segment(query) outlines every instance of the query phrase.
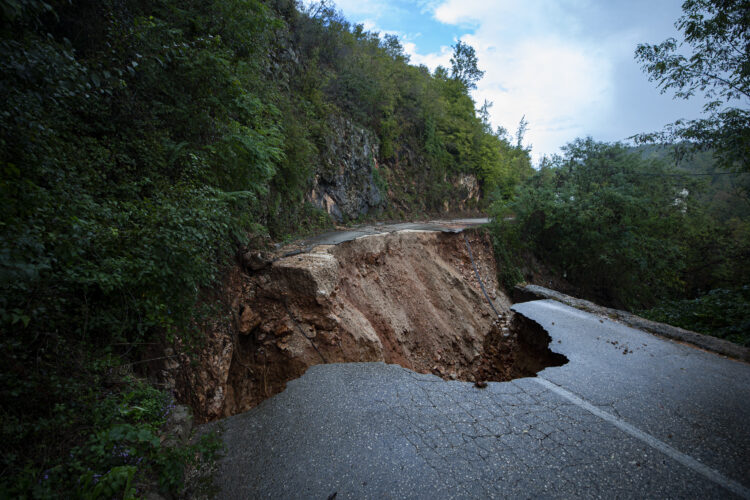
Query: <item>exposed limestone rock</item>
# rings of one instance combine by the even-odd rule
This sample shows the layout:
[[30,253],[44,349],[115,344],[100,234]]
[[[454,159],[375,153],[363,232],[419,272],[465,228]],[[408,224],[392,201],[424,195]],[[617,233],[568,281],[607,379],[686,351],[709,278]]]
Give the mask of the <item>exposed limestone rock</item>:
[[271,272],[272,279],[276,284],[275,289],[282,295],[298,295],[314,299],[319,296],[328,297],[334,290],[339,278],[339,264],[336,258],[328,253],[306,253],[280,259],[273,264]]
[[353,218],[381,209],[383,204],[383,197],[375,182],[374,171],[377,167],[376,160],[379,148],[378,140],[373,133],[343,117],[335,117],[328,122],[333,132],[327,136],[327,150],[324,154],[325,162],[320,168],[314,180],[313,188],[309,198],[314,205],[326,211],[335,219]]
[[241,334],[247,335],[254,329],[260,325],[262,321],[262,316],[256,311],[246,304],[242,310],[239,321],[238,330]]
[[224,291],[228,296],[235,297],[234,304],[235,316],[229,321],[217,320],[207,325],[202,325],[203,337],[196,354],[187,354],[193,350],[182,346],[179,339],[174,347],[179,356],[168,359],[172,364],[168,366],[164,378],[167,385],[174,388],[176,400],[187,404],[195,410],[195,418],[200,421],[212,420],[224,415],[227,396],[231,389],[227,383],[235,350],[239,344],[236,340],[237,318],[243,305],[239,299],[248,300],[254,296],[254,291],[242,282],[246,277],[237,266],[227,277],[223,285]]
[[264,252],[254,251],[248,251],[243,256],[243,262],[247,268],[253,271],[257,271],[269,266],[272,262],[272,257]]
[[478,203],[480,198],[480,186],[477,177],[473,174],[460,174],[455,184],[457,188],[461,190],[460,196],[459,207],[460,210],[464,210],[475,207]]
[[469,212],[476,209],[477,205],[479,204],[481,192],[479,183],[477,177],[473,174],[461,174],[451,182],[455,189],[455,194],[453,199],[447,199],[443,201],[443,211],[447,213],[452,211],[465,212]]
[[193,414],[191,409],[184,405],[175,405],[170,412],[165,425],[164,432],[163,444],[168,447],[174,447],[186,443],[190,438],[193,427]]

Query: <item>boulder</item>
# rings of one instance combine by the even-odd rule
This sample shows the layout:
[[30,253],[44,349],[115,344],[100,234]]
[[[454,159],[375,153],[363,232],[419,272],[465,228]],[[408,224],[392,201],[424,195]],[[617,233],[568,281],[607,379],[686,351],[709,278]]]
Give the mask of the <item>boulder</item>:
[[254,271],[258,271],[267,267],[272,263],[272,257],[268,254],[264,252],[254,251],[255,250],[246,252],[243,256],[243,262],[246,268]]
[[280,259],[273,264],[272,271],[273,280],[277,288],[301,296],[314,299],[319,296],[328,297],[335,290],[339,277],[339,264],[336,258],[328,253],[307,253]]
[[176,446],[187,442],[190,438],[193,427],[193,416],[192,411],[188,406],[182,405],[175,405],[171,410],[165,425],[164,436],[164,442],[165,446]]

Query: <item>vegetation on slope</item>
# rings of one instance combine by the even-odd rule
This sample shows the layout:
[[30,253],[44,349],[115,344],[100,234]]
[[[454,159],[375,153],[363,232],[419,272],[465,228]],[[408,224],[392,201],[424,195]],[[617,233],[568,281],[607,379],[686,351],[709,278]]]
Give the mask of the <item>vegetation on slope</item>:
[[504,283],[509,286],[524,278],[518,269],[524,266],[521,256],[530,252],[547,265],[554,274],[562,276],[588,298],[613,306],[641,312],[647,317],[747,344],[750,340],[750,308],[746,288],[750,280],[750,224],[748,199],[742,190],[725,189],[722,175],[693,175],[667,161],[620,144],[606,144],[587,139],[573,142],[564,148],[564,155],[545,160],[538,172],[521,185],[513,199],[493,205],[494,226]]
[[464,172],[478,175],[486,189],[508,196],[514,183],[530,173],[529,152],[510,142],[503,130],[492,131],[467,92],[481,74],[472,48],[458,43],[451,69],[411,66],[396,38],[367,32],[322,3],[303,10],[292,0],[170,0],[122,2],[115,0],[0,0],[0,213],[0,344],[1,496],[128,496],[154,481],[173,493],[181,489],[177,460],[195,452],[167,450],[155,439],[170,399],[141,386],[125,369],[143,357],[152,343],[198,344],[202,322],[222,316],[217,307],[199,307],[202,292],[215,284],[239,248],[254,236],[277,236],[330,222],[306,200],[313,177],[322,166],[331,117],[344,116],[375,133],[381,146],[376,159],[395,202],[408,211],[435,211],[454,195],[450,177]]

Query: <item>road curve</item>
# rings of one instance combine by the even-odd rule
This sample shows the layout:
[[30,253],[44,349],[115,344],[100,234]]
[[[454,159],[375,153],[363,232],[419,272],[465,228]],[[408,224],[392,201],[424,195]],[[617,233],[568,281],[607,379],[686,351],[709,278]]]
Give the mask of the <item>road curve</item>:
[[221,498],[368,498],[585,497],[750,498],[750,365],[660,338],[548,300],[517,304],[513,309],[543,326],[551,334],[551,349],[568,357],[567,365],[545,369],[537,377],[490,384],[482,390],[467,382],[448,381],[382,363],[356,363],[313,366],[303,377],[289,383],[287,390],[248,412],[220,421],[227,450],[216,475]]
[[489,222],[489,218],[466,218],[463,219],[437,220],[426,222],[381,223],[331,231],[297,241],[278,250],[281,256],[310,251],[314,246],[325,245],[335,245],[365,236],[411,230],[416,231],[436,231],[456,233],[471,227],[476,227]]

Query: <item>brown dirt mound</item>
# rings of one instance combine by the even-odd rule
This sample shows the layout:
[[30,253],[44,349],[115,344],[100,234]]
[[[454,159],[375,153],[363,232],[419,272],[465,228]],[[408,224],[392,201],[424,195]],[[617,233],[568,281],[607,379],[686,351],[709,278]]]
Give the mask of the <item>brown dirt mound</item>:
[[565,359],[548,351],[549,336],[539,327],[510,312],[511,301],[498,288],[491,243],[482,231],[467,231],[479,273],[501,317],[495,315],[479,288],[462,234],[416,231],[406,231],[364,237],[335,246],[320,246],[307,253],[279,259],[269,266],[249,274],[242,273],[232,288],[234,312],[230,328],[214,330],[196,368],[181,364],[177,371],[190,370],[191,376],[177,377],[177,396],[191,403],[201,420],[210,420],[242,412],[284,389],[286,382],[302,375],[309,366],[325,362],[380,361],[397,364],[422,373],[433,373],[444,378],[474,381],[502,381],[532,375],[545,367],[563,364]]

